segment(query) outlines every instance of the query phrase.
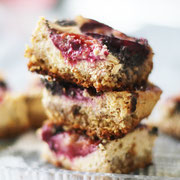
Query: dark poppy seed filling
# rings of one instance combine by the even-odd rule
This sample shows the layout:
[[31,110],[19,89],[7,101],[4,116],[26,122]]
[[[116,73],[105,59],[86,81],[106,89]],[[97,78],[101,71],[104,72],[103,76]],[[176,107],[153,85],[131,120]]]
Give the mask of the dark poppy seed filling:
[[136,108],[137,102],[138,93],[133,92],[132,94],[131,101],[131,112],[135,112]]
[[116,57],[119,59],[121,64],[123,64],[128,67],[139,66],[143,64],[149,53],[149,50],[146,45],[143,45],[139,43],[132,41],[121,39],[115,37],[111,37],[106,35],[103,35],[95,33],[86,33],[87,35],[99,40],[100,42],[101,40],[102,44],[106,45],[109,51],[110,52]]
[[67,131],[63,131],[61,127],[56,126],[52,125],[44,125],[42,129],[42,135],[41,133],[42,140],[46,142],[49,146],[49,147],[57,156],[61,156],[61,155],[65,156],[71,160],[73,160],[73,158],[79,157],[83,157],[97,150],[97,148],[100,142],[99,140],[93,140],[88,137],[85,135],[81,135],[75,132]]
[[66,82],[59,81],[55,80],[53,81],[49,81],[46,79],[42,79],[42,81],[48,91],[49,90],[52,94],[53,95],[59,95],[59,96],[63,95],[71,99],[81,100],[84,101],[88,101],[89,99],[88,97],[84,97],[83,92],[85,90],[91,95],[96,96],[100,96],[101,94],[102,93],[97,93],[95,89],[93,88],[91,88],[85,89],[79,86],[78,85]]
[[120,63],[123,64],[128,67],[129,66],[141,66],[149,53],[148,43],[146,39],[140,38],[142,39],[138,39],[133,37],[129,37],[126,35],[120,32],[115,30],[109,26],[106,25],[97,21],[93,20],[90,19],[89,21],[83,24],[80,28],[81,31],[85,34],[101,41],[102,44],[106,45],[110,53],[111,53],[121,61]]
[[89,36],[84,35],[80,34],[68,33],[59,33],[55,30],[52,30],[51,28],[50,37],[51,39],[54,44],[60,51],[66,62],[71,64],[72,65],[78,64],[76,63],[83,60],[85,60],[92,63],[101,60],[105,60],[109,53],[106,47],[102,45],[99,41]]
[[[147,40],[143,39],[138,39],[131,37],[129,37],[124,34],[114,30],[110,27],[106,25],[93,20],[91,20],[88,22],[83,24],[80,28],[83,34],[79,34],[69,33],[60,32],[54,29],[50,29],[50,37],[55,46],[61,51],[62,55],[65,59],[66,62],[76,66],[77,62],[85,60],[89,62],[93,63],[100,60],[105,60],[109,53],[111,53],[120,60],[120,63],[125,65],[125,67],[129,67],[139,66],[143,64],[148,55],[150,50],[149,51]],[[63,26],[73,26],[77,24],[73,21],[56,21],[56,24]],[[115,31],[118,36],[113,36]]]

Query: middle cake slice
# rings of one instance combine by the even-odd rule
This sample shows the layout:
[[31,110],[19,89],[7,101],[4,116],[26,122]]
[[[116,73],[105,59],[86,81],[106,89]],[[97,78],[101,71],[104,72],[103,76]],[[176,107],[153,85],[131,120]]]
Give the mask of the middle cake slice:
[[139,123],[143,119],[150,115],[151,112],[156,103],[159,99],[161,94],[161,90],[157,87],[149,83],[145,87],[137,89],[133,91],[116,91],[96,93],[95,89],[88,88],[90,89],[83,88],[76,85],[65,82],[60,82],[55,80],[51,81],[44,79],[43,81],[45,85],[46,89],[44,91],[43,103],[47,112],[49,119],[69,129],[77,129],[84,132],[89,136],[94,136],[100,138],[112,139],[120,137],[129,132],[133,130]]

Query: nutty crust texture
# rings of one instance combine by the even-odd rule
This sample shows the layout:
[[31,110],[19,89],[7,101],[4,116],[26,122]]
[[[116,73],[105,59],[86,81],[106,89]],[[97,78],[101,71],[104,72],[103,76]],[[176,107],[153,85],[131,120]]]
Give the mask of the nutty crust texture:
[[120,137],[129,132],[139,124],[142,119],[148,117],[156,103],[159,99],[161,94],[161,90],[157,87],[151,84],[150,84],[143,90],[136,90],[132,92],[126,91],[116,91],[94,94],[86,89],[80,89],[73,87],[68,88],[65,84],[62,88],[58,87],[54,87],[54,91],[46,85],[49,90],[44,90],[43,103],[47,113],[48,118],[53,122],[62,125],[68,129],[78,129],[85,132],[89,136],[97,137],[101,139],[112,139]]
[[[27,47],[25,55],[29,60],[28,67],[31,72],[36,72],[43,75],[48,75],[56,78],[56,79],[78,84],[86,88],[93,87],[98,91],[108,91],[114,89],[133,89],[135,85],[141,85],[147,81],[148,76],[152,69],[153,64],[152,61],[153,53],[151,48],[148,44],[146,40],[129,37],[124,34],[98,22],[81,17],[77,17],[75,21],[70,21],[71,23],[65,21],[61,21],[53,23],[43,18],[41,18],[36,29],[32,37],[32,47]],[[72,65],[69,61],[70,58],[65,56],[62,51],[58,49],[59,42],[55,44],[51,37],[54,32],[59,36],[64,33],[68,38],[73,32],[73,37],[77,35],[84,38],[90,38],[98,48],[101,46],[100,50],[95,47],[93,51],[93,57],[98,58],[102,56],[102,53],[106,52],[102,59],[91,62],[86,59],[81,60],[81,59]],[[55,39],[57,39],[55,35]]]
[[103,140],[98,146],[97,150],[89,154],[84,157],[78,157],[73,159],[73,161],[69,160],[66,156],[58,156],[51,150],[49,148],[46,143],[45,146],[43,156],[45,159],[56,166],[63,167],[67,169],[73,170],[93,172],[116,173],[129,173],[139,168],[143,168],[152,163],[152,150],[154,142],[156,135],[151,133],[146,127],[139,127],[133,131],[122,138],[117,139],[113,140]]

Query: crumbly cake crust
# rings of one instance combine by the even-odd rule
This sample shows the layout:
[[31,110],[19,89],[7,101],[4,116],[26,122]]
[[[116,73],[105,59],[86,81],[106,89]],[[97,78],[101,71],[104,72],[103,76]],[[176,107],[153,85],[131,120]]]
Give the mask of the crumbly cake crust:
[[105,140],[100,143],[97,150],[91,153],[84,157],[78,157],[72,160],[68,159],[65,155],[57,156],[51,151],[46,143],[43,149],[43,157],[49,162],[57,166],[63,167],[67,169],[81,171],[95,172],[114,173],[128,173],[133,171],[139,168],[143,168],[148,165],[152,162],[152,150],[154,142],[156,135],[152,134],[146,128],[140,127],[142,128],[137,128],[132,132],[126,135],[125,137],[114,140],[108,140],[110,141]]
[[150,114],[157,101],[159,100],[161,94],[161,90],[157,87],[153,85],[149,84],[145,90],[137,90],[132,92],[126,91],[118,91],[106,92],[100,95],[101,96],[91,95],[85,88],[83,91],[83,97],[89,99],[84,101],[82,100],[72,99],[67,97],[63,95],[53,95],[50,91],[45,89],[44,92],[43,103],[47,113],[48,117],[51,121],[62,125],[68,129],[79,129],[86,132],[90,136],[96,136],[100,138],[106,138],[111,139],[115,137],[120,137],[129,132],[138,125],[139,122]]
[[[114,30],[112,28],[108,29],[106,25],[105,28],[88,28],[91,30],[87,30],[87,23],[86,22],[91,20],[80,17],[74,21],[76,25],[69,24],[71,25],[65,25],[59,22],[53,23],[43,18],[42,17],[38,23],[38,26],[32,37],[32,47],[27,47],[26,51],[25,56],[29,58],[28,68],[32,72],[36,72],[40,74],[47,75],[54,77],[60,80],[63,80],[78,84],[86,88],[91,87],[95,87],[97,91],[108,91],[114,89],[121,89],[128,88],[130,89],[134,87],[134,85],[138,85],[142,84],[147,81],[148,76],[152,69],[152,58],[153,54],[152,50],[145,40],[142,40],[129,37],[124,34]],[[73,65],[65,62],[65,58],[63,57],[61,52],[55,46],[50,38],[50,32],[52,29],[61,32],[66,32],[70,33],[81,34],[86,33],[83,31],[94,33],[99,33],[105,35],[112,35],[118,38],[136,43],[141,46],[148,50],[148,55],[140,63],[135,61],[135,60],[130,63],[126,62],[125,57],[126,57],[125,52],[121,57],[117,58],[117,56],[110,51],[108,55],[105,60],[95,61],[97,62],[92,63],[85,60],[77,62],[77,64]],[[91,21],[90,25],[94,24]],[[97,27],[97,24],[94,26]],[[138,51],[137,56],[138,58]]]

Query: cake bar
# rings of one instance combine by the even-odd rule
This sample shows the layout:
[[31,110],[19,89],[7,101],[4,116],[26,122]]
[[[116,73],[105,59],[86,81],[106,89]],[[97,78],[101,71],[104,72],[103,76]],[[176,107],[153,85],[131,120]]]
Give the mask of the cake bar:
[[35,72],[57,78],[59,80],[63,80],[68,82],[75,83],[86,88],[93,87],[98,91],[108,91],[114,89],[131,89],[135,86],[140,85],[147,81],[148,76],[152,69],[153,64],[152,61],[153,53],[151,48],[146,40],[141,38],[139,39],[128,36],[106,25],[93,20],[84,18],[80,16],[73,21],[61,21],[51,22],[43,18],[40,19],[36,29],[32,36],[31,47],[28,46],[26,50],[25,56],[29,58],[28,68],[31,72]]
[[43,103],[49,119],[62,125],[66,126],[70,129],[76,128],[86,131],[87,135],[92,136],[96,136],[99,138],[107,138],[120,137],[124,134],[129,132],[139,124],[142,119],[147,117],[151,112],[156,103],[159,99],[161,94],[161,90],[156,86],[150,83],[143,89],[136,90],[132,91],[113,91],[109,92],[99,93],[92,89],[85,89],[72,84],[55,81],[49,81],[45,79],[43,81],[46,88],[44,91],[43,99]]

